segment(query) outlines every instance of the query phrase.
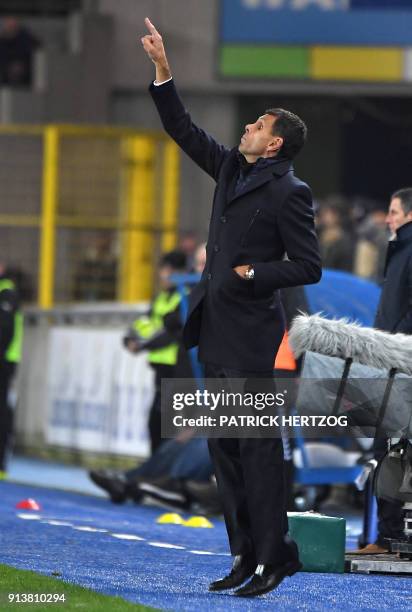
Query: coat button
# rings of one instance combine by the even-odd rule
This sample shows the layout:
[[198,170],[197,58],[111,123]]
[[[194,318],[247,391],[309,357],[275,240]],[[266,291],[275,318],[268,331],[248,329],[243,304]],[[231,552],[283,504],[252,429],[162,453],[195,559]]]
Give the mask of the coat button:
[[212,276],[212,274],[210,273],[207,274],[207,279],[210,280],[211,280]]
[[220,250],[218,245],[216,243],[213,248],[214,248],[214,252],[218,252]]
[[224,216],[222,216],[221,215],[220,220],[222,223],[226,223],[227,222],[227,218]]

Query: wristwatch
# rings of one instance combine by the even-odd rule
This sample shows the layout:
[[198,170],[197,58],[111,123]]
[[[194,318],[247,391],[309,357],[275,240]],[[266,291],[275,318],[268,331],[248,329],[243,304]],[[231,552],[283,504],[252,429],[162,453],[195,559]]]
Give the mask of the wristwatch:
[[249,265],[249,266],[245,273],[245,279],[248,280],[253,280],[254,278],[255,273],[254,269],[252,265]]

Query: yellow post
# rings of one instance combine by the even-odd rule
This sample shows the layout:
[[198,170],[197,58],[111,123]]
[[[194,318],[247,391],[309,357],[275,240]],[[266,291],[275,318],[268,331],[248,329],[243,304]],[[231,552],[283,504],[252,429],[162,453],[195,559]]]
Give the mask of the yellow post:
[[154,141],[148,137],[137,136],[124,141],[124,147],[126,166],[126,181],[123,198],[123,224],[121,259],[120,299],[127,302],[146,301],[151,299],[153,286],[154,221],[154,176],[155,148]]
[[163,253],[171,250],[176,246],[179,203],[179,188],[180,156],[178,146],[172,141],[167,141],[164,147],[163,163],[162,206],[162,224],[164,229],[162,235],[161,248]]
[[55,250],[56,216],[57,208],[58,184],[58,175],[59,137],[58,128],[54,126],[48,126],[45,130],[43,140],[43,166],[42,189],[42,208],[40,229],[41,233],[40,240],[39,285],[38,302],[40,307],[49,308],[53,305]]

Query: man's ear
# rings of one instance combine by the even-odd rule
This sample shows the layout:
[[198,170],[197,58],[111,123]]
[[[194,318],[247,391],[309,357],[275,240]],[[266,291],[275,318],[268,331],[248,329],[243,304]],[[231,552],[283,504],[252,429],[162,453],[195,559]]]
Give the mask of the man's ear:
[[284,140],[282,137],[278,136],[274,136],[268,144],[267,147],[267,152],[272,155],[274,155],[278,153],[282,147],[283,145]]

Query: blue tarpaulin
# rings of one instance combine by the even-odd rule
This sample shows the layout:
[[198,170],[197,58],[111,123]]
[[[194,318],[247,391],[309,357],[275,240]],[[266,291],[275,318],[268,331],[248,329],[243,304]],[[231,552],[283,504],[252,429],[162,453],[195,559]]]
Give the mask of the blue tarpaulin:
[[328,318],[334,318],[347,317],[360,323],[365,326],[373,326],[375,316],[380,294],[380,288],[372,282],[341,271],[324,269],[321,281],[317,284],[306,286],[305,291],[311,313],[321,312]]

